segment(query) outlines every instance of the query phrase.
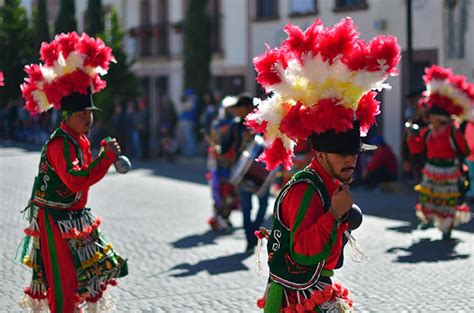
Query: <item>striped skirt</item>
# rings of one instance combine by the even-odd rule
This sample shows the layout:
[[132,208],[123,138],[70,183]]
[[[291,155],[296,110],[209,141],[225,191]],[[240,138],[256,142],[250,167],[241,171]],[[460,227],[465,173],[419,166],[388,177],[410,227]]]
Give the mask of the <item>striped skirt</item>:
[[80,309],[84,312],[95,311],[107,311],[113,309],[113,300],[104,296],[105,291],[109,285],[116,285],[116,279],[128,274],[127,263],[115,251],[110,243],[105,240],[99,228],[102,219],[93,215],[88,207],[78,211],[70,211],[55,209],[40,208],[36,206],[30,206],[30,226],[24,230],[27,236],[24,243],[21,258],[22,263],[32,269],[33,276],[30,285],[24,291],[25,295],[19,304],[25,309],[40,312],[49,310],[53,312],[74,312]]
[[470,207],[464,203],[460,203],[462,194],[461,189],[464,182],[464,178],[456,162],[452,161],[436,161],[428,160],[422,172],[422,182],[414,188],[419,194],[419,201],[416,207],[416,216],[424,223],[434,222],[437,227],[444,233],[448,232],[453,228],[463,223],[467,223],[471,217]]

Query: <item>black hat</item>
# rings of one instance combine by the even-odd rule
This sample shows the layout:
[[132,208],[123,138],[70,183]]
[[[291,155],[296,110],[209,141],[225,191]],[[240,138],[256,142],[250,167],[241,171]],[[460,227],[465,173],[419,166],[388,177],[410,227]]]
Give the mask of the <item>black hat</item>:
[[101,109],[95,106],[93,102],[92,94],[90,91],[86,94],[75,92],[67,96],[63,97],[61,101],[61,110],[66,111],[77,112],[87,110],[102,111]]
[[222,101],[222,106],[225,108],[235,107],[248,106],[253,106],[253,99],[251,95],[247,93],[242,93],[236,96],[226,96]]
[[450,115],[447,111],[440,107],[435,104],[433,104],[429,110],[430,115],[431,114],[438,115],[443,115],[449,117]]
[[353,128],[348,131],[341,133],[336,133],[335,130],[331,129],[320,134],[313,133],[309,138],[312,147],[315,151],[346,155],[360,154],[367,151],[371,151],[378,148],[375,146],[362,143],[360,135],[360,126],[358,121],[354,121]]

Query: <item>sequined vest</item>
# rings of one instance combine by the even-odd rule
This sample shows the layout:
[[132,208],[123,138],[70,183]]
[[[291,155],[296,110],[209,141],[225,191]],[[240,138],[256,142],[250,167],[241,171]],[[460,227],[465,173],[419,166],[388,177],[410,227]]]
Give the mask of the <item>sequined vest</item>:
[[303,265],[296,262],[292,257],[290,243],[290,230],[280,221],[281,207],[282,203],[291,186],[301,182],[308,183],[314,192],[318,193],[323,202],[324,213],[328,210],[330,206],[329,196],[321,178],[316,171],[308,167],[303,170],[295,174],[292,178],[282,189],[276,199],[273,218],[273,227],[268,239],[267,249],[268,253],[268,263],[270,271],[270,279],[288,288],[298,290],[305,289],[315,284],[318,280],[323,270],[325,264],[324,260],[318,263],[310,265]]
[[31,202],[41,207],[64,208],[70,207],[76,203],[81,199],[82,192],[73,192],[65,185],[49,163],[46,156],[47,146],[50,141],[59,137],[64,139],[65,144],[68,143],[72,144],[78,157],[80,167],[85,162],[84,156],[80,147],[76,140],[64,131],[58,127],[51,135],[49,139],[44,146],[42,150],[38,174],[35,178],[32,194]]

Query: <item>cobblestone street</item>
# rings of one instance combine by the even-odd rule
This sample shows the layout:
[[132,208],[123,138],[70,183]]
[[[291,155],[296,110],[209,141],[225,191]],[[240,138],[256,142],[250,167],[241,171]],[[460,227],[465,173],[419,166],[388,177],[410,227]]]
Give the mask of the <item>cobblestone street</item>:
[[[210,231],[207,222],[211,212],[211,201],[209,189],[204,180],[205,162],[201,160],[180,160],[176,163],[150,162],[136,162],[132,171],[125,175],[117,174],[112,167],[106,177],[91,189],[89,204],[95,214],[104,217],[101,229],[120,254],[129,260],[129,273],[111,293],[117,300],[117,312],[259,312],[254,302],[263,292],[267,278],[258,276],[255,271],[255,256],[244,255],[245,242],[240,211],[232,213],[232,221],[237,229],[231,234],[217,234]],[[413,208],[417,197],[408,187],[393,193],[370,193],[359,188],[353,191],[355,201],[365,213],[363,225],[354,234],[370,259],[358,264],[350,259],[350,248],[346,247],[345,267],[335,273],[335,280],[343,282],[350,290],[358,312],[474,312],[474,221],[453,232],[454,241],[442,241],[440,233],[433,229],[416,231]],[[0,202],[3,219],[1,226],[0,312],[22,312],[17,303],[30,278],[28,270],[14,261],[15,254],[23,236],[21,231],[27,225],[19,212],[25,207],[30,193],[40,153],[15,146],[0,145]],[[271,211],[269,206],[266,221],[269,227]]]

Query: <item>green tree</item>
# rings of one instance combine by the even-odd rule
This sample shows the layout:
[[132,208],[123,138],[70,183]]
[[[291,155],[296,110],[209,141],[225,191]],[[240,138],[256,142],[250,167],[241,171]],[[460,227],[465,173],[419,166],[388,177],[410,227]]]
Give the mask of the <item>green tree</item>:
[[60,9],[57,17],[55,23],[55,33],[57,34],[61,33],[65,33],[77,30],[77,24],[75,16],[75,4],[74,0],[61,0],[60,5]]
[[103,110],[103,114],[98,114],[99,119],[101,119],[104,125],[107,125],[114,109],[114,104],[118,101],[121,103],[135,99],[138,95],[138,81],[136,76],[130,69],[134,61],[129,61],[123,50],[122,44],[124,36],[124,32],[117,13],[113,8],[109,16],[110,20],[110,27],[106,29],[104,34],[100,36],[108,46],[112,48],[112,52],[117,62],[110,65],[109,72],[104,78],[107,83],[107,87],[94,96],[95,103]]
[[207,0],[194,0],[188,2],[184,24],[184,84],[186,88],[192,88],[201,97],[209,86],[210,74],[211,48],[211,22],[210,17],[207,11]]
[[26,9],[20,5],[20,0],[4,0],[3,4],[0,8],[0,70],[4,72],[5,80],[5,86],[0,89],[0,105],[6,105],[9,101],[17,99],[21,96],[20,85],[23,81],[26,74],[23,71],[24,65],[32,62],[34,53],[33,46],[33,33],[28,20]]
[[49,43],[50,39],[48,22],[47,13],[47,0],[39,0],[36,5],[33,9],[33,24],[35,45],[34,46],[35,50],[39,52],[41,43],[45,41]]
[[88,35],[92,36],[96,36],[98,34],[104,33],[105,28],[104,23],[104,12],[101,0],[88,0],[88,7],[86,12],[85,23],[85,31]]

